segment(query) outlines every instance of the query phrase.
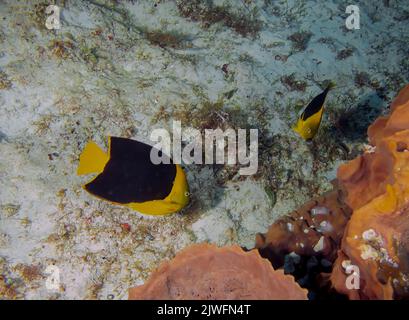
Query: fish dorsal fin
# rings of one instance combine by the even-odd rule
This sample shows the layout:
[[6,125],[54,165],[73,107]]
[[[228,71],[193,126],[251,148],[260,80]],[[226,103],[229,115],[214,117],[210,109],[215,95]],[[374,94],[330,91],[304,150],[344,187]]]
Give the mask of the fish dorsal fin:
[[80,156],[79,165],[77,169],[77,175],[84,175],[94,173],[101,173],[109,159],[108,154],[103,151],[95,142],[89,141],[85,147],[83,151]]

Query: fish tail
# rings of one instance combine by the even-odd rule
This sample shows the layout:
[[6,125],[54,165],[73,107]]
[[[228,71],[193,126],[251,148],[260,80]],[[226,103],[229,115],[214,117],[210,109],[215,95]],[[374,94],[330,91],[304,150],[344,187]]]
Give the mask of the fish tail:
[[84,175],[94,173],[101,173],[109,159],[108,154],[103,151],[95,142],[89,141],[86,145],[83,151],[80,156],[79,163],[77,170],[77,175]]

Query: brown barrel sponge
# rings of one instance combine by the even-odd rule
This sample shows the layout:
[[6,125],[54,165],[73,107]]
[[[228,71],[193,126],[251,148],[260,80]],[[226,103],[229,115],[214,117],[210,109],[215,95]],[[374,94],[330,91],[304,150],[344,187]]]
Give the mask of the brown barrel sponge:
[[[346,200],[353,210],[351,218],[346,226],[341,245],[341,251],[338,256],[331,277],[332,282],[337,291],[348,295],[350,299],[409,299],[409,84],[400,91],[391,106],[391,113],[387,116],[378,119],[368,129],[369,140],[373,146],[372,150],[341,166],[338,170],[338,179],[348,193]],[[352,290],[345,285],[348,274],[345,265],[353,265],[358,267],[360,284],[359,288]]]
[[214,245],[204,244],[195,244],[178,253],[173,260],[163,263],[151,276],[145,284],[129,290],[129,300],[150,299],[221,299],[255,299],[265,299],[286,300],[307,299],[307,290],[301,288],[294,280],[293,276],[285,275],[282,270],[274,270],[269,261],[261,257],[256,249],[245,253],[239,246],[224,247],[220,248]]

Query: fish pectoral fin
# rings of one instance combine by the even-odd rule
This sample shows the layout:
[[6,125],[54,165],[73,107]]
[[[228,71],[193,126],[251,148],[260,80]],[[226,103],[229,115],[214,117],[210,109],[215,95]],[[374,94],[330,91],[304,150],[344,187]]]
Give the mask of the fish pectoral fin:
[[86,145],[83,151],[80,156],[79,163],[77,170],[77,175],[84,175],[94,173],[101,173],[109,159],[108,154],[103,151],[95,142],[89,141]]

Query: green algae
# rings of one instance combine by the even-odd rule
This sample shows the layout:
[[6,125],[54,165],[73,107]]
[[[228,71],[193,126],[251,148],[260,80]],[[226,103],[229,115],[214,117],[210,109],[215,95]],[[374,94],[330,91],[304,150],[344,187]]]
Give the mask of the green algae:
[[262,23],[257,18],[257,9],[249,13],[245,14],[241,12],[233,12],[231,8],[227,5],[214,5],[212,1],[188,0],[177,1],[179,13],[184,17],[196,22],[200,22],[203,28],[207,28],[214,24],[219,23],[229,28],[244,37],[253,37],[257,35],[261,29]]

